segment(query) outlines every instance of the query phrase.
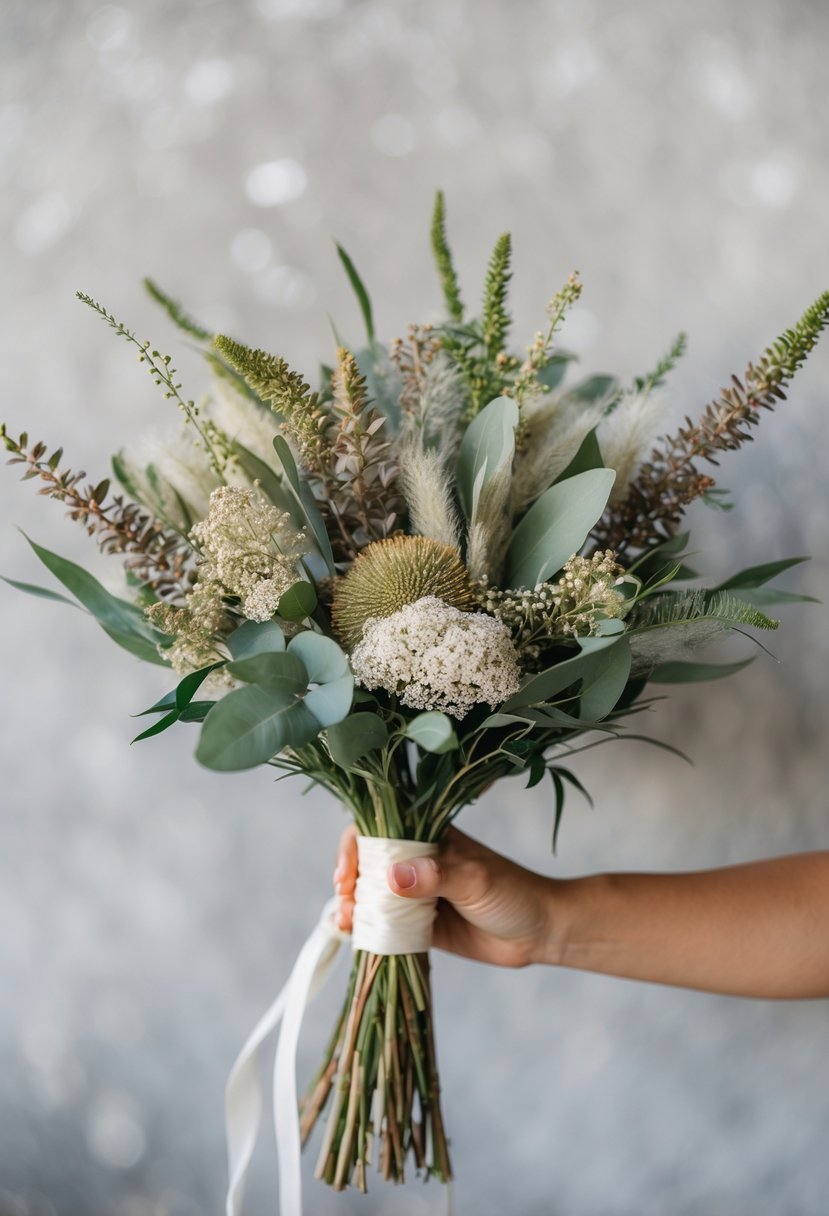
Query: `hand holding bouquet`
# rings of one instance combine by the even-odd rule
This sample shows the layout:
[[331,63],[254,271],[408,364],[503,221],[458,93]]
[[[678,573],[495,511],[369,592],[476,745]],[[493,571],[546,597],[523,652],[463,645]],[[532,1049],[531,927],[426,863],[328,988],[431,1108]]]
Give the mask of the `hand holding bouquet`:
[[[555,841],[567,786],[582,788],[565,762],[589,731],[606,740],[627,732],[625,719],[645,708],[647,684],[717,678],[745,664],[699,661],[696,651],[734,628],[775,628],[767,610],[793,597],[766,584],[799,559],[773,560],[707,588],[684,561],[683,513],[694,500],[721,501],[710,470],[722,452],[740,447],[764,410],[774,407],[829,320],[829,292],[706,407],[699,419],[658,440],[665,379],[685,347],[682,335],[650,372],[626,386],[607,375],[572,381],[573,356],[557,344],[560,328],[582,289],[573,273],[548,304],[546,325],[521,356],[509,347],[510,236],[498,239],[487,268],[479,316],[467,315],[449,250],[441,195],[437,196],[431,238],[447,311],[443,323],[417,325],[386,349],[376,337],[369,295],[346,253],[339,251],[362,311],[367,341],[359,350],[340,346],[315,389],[282,358],[206,331],[152,283],[148,290],[204,354],[214,388],[203,406],[184,396],[172,362],[86,295],[80,297],[126,340],[185,419],[178,438],[140,456],[125,449],[112,460],[119,491],[62,468],[62,453],[1,430],[11,457],[125,566],[130,597],[115,597],[80,567],[35,544],[37,556],[121,647],[177,673],[177,685],[146,711],[154,721],[138,738],[148,738],[180,722],[201,724],[196,756],[208,768],[229,772],[266,764],[323,785],[351,811],[359,836],[361,881],[355,913],[354,962],[343,1010],[300,1113],[305,1138],[329,1107],[316,1173],[335,1187],[364,1187],[373,1158],[384,1176],[400,1182],[409,1158],[425,1176],[451,1177],[432,1026],[428,955],[433,906],[393,900],[384,890],[387,863],[436,846],[458,813],[501,776],[552,782]],[[18,583],[35,594],[66,597]]]

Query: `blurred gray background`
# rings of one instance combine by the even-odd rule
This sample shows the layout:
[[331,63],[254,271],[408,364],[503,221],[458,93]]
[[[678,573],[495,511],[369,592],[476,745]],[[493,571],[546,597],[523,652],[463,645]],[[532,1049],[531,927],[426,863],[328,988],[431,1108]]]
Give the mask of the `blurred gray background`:
[[[515,341],[529,341],[551,293],[576,266],[587,286],[563,338],[590,371],[646,372],[681,327],[690,331],[689,353],[673,379],[666,425],[700,408],[829,284],[826,62],[829,8],[806,0],[626,0],[418,0],[132,0],[103,6],[83,0],[5,1],[1,15],[0,159],[5,320],[0,332],[1,416],[100,477],[112,451],[170,423],[172,414],[126,347],[72,297],[80,287],[176,357],[194,398],[206,387],[202,372],[140,290],[148,272],[210,324],[277,351],[311,374],[332,349],[327,313],[346,337],[359,340],[360,322],[330,239],[344,242],[370,285],[383,338],[436,314],[441,303],[426,251],[432,192],[442,186],[466,299],[476,298],[494,237],[507,227],[515,234]],[[223,779],[198,769],[186,727],[131,749],[135,713],[167,689],[169,678],[119,652],[83,615],[2,589],[2,816],[0,820],[0,1207],[1,1216],[194,1216],[223,1208],[222,1085],[237,1048],[284,978],[329,889],[335,842],[346,818],[333,802],[257,772]],[[824,1216],[829,1208],[829,1015],[826,1005],[747,1002],[539,969],[514,974],[435,957],[439,1050],[462,1216]],[[617,868],[691,868],[829,846],[826,791],[826,607],[790,607],[767,655],[731,682],[674,692],[645,725],[694,756],[695,769],[645,745],[615,743],[578,759],[597,808],[572,801],[552,859],[550,790],[503,785],[463,815],[462,826],[533,867],[562,875]],[[755,443],[721,465],[738,506],[727,516],[696,508],[689,522],[713,580],[737,567],[798,552],[814,556],[788,583],[826,601],[829,342],[826,338],[777,412],[764,418]],[[0,572],[48,582],[15,527],[94,568],[115,588],[120,569],[8,468],[0,481]],[[443,1210],[440,1188],[413,1181],[398,1191],[372,1179],[369,1197],[336,1196],[309,1180],[307,1211],[417,1216]],[[345,982],[345,965],[309,1017],[299,1067],[312,1070]],[[272,1150],[257,1156],[247,1212],[275,1210]]]

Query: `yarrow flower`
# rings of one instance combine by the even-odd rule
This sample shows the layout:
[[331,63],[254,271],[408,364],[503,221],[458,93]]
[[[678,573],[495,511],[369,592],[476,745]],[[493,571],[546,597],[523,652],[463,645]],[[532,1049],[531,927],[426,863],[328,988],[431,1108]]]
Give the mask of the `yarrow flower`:
[[190,537],[199,545],[201,557],[198,573],[199,581],[219,584],[225,593],[240,598],[242,614],[250,620],[265,621],[275,615],[280,597],[300,578],[296,562],[308,550],[304,532],[296,528],[289,514],[273,506],[257,491],[223,485],[212,492],[208,516],[191,529]]
[[518,657],[506,626],[491,616],[455,609],[435,596],[426,596],[383,618],[372,618],[366,623],[363,638],[351,654],[351,663],[357,681],[368,689],[382,688],[398,696],[403,705],[421,710],[439,710],[461,720],[477,703],[497,706],[518,690],[520,678]]

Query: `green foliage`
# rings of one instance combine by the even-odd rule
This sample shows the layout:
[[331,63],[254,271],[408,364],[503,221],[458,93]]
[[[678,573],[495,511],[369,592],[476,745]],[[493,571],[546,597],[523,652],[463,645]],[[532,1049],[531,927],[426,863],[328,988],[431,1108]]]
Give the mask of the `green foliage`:
[[[151,626],[142,610],[129,602],[114,596],[83,568],[26,538],[36,556],[74,597],[98,622],[111,639],[123,648],[142,660],[160,665],[166,665],[164,658],[159,654],[158,647],[167,644],[167,639]],[[26,584],[18,584],[19,589],[50,598],[50,593],[44,589],[30,587]]]
[[335,572],[334,559],[327,531],[312,491],[308,483],[300,478],[293,455],[286,441],[280,434],[273,439],[273,446],[284,473],[284,482],[291,495],[292,513],[299,526],[306,526],[316,542],[319,552],[330,574]]
[[337,251],[358,301],[366,329],[369,346],[373,345],[375,337],[372,308],[368,292],[351,259],[345,250],[340,244],[336,243]]
[[595,426],[586,434],[573,458],[555,480],[553,484],[566,481],[580,473],[596,469],[605,468],[595,428]]
[[[655,388],[664,384],[668,376],[687,349],[687,335],[680,331],[669,350],[661,358],[653,369],[643,377],[635,377],[632,386],[634,392],[647,395]],[[605,411],[606,415],[612,413],[618,406],[624,395],[622,391],[618,391],[610,399]]]
[[511,277],[511,263],[512,245],[510,233],[503,233],[497,240],[489,262],[484,287],[482,313],[483,338],[490,358],[499,354],[504,350],[506,336],[510,323],[506,302],[509,281]]
[[207,453],[213,468],[220,480],[224,483],[224,465],[212,442],[208,432],[199,420],[199,411],[194,401],[181,395],[182,384],[176,380],[177,369],[172,365],[171,356],[161,354],[157,349],[152,349],[149,340],[139,341],[133,332],[120,322],[102,305],[85,293],[76,292],[76,297],[99,315],[115,332],[138,350],[138,361],[145,364],[156,386],[161,388],[165,398],[175,400],[188,422],[194,426]]
[[746,659],[729,663],[707,663],[688,661],[680,661],[666,662],[655,667],[649,677],[650,681],[656,683],[679,684],[716,680],[735,674],[753,662],[754,655]]
[[458,742],[451,719],[445,714],[437,711],[428,711],[419,714],[406,725],[405,736],[414,742],[423,750],[435,754],[442,754],[458,748]]
[[271,619],[263,622],[245,621],[227,638],[227,645],[233,658],[239,660],[259,654],[284,651],[286,646],[284,634],[279,624]]
[[212,337],[212,333],[187,315],[179,304],[168,295],[149,277],[144,277],[143,285],[150,296],[166,313],[175,326],[185,333],[201,342],[209,342]]
[[436,193],[431,228],[431,247],[441,284],[448,315],[453,322],[462,323],[464,309],[460,294],[459,284],[446,234],[444,195],[441,190]]
[[238,373],[261,400],[268,403],[281,415],[285,429],[295,438],[301,449],[313,457],[319,440],[319,399],[299,373],[293,372],[282,357],[272,355],[260,349],[253,349],[225,335],[217,335],[214,339],[214,347],[221,357]]
[[384,747],[388,739],[388,729],[383,719],[373,712],[360,711],[327,728],[326,737],[329,752],[334,763],[346,770],[351,770],[366,754]]
[[353,680],[346,656],[332,639],[306,630],[293,638],[286,650],[264,650],[236,659],[228,665],[228,673],[247,682],[247,687],[231,692],[215,705],[206,716],[196,754],[202,765],[221,771],[237,771],[273,760],[285,747],[298,748],[310,743],[322,729],[340,722],[348,715],[353,700]]
[[614,471],[602,468],[589,470],[553,485],[539,497],[514,530],[506,559],[505,586],[532,588],[560,570],[569,557],[579,551],[591,529],[602,515],[615,478]]
[[489,403],[473,420],[465,431],[458,454],[456,482],[461,503],[470,522],[474,523],[481,497],[487,484],[504,469],[511,467],[515,446],[515,432],[518,422],[518,410],[514,401],[505,397],[499,397]]

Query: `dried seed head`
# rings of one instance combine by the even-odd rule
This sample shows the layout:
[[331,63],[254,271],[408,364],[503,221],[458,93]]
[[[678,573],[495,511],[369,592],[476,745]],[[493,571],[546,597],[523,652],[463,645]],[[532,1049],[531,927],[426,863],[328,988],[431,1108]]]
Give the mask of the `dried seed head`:
[[360,553],[349,572],[335,586],[332,610],[334,629],[347,647],[351,648],[360,641],[365,624],[370,618],[387,617],[409,604],[428,596],[434,596],[453,607],[467,612],[476,605],[468,574],[457,549],[427,537],[415,536],[397,536],[370,544]]

